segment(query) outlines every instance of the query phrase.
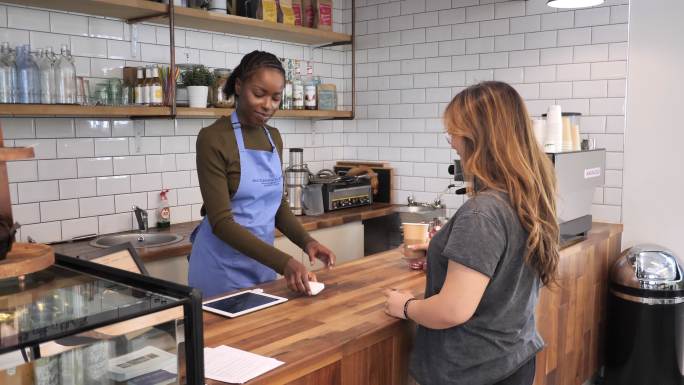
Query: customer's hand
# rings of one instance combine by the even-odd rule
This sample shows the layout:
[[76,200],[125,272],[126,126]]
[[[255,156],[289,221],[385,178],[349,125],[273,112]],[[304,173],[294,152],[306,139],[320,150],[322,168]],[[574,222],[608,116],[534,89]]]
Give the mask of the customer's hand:
[[313,240],[306,244],[304,251],[308,254],[309,259],[312,266],[316,260],[314,259],[319,259],[327,268],[331,268],[335,264],[336,258],[335,254],[329,249],[317,241]]
[[404,306],[407,301],[415,297],[409,292],[404,290],[386,289],[383,293],[387,298],[385,306],[385,313],[391,316],[396,318],[405,319],[404,314]]
[[407,245],[406,248],[407,248],[414,251],[427,251],[427,250],[429,246],[429,240],[428,242],[419,244]]
[[308,271],[304,265],[292,257],[284,268],[284,276],[289,289],[295,292],[311,295],[311,291],[309,285],[309,281],[316,281],[317,279],[314,273]]

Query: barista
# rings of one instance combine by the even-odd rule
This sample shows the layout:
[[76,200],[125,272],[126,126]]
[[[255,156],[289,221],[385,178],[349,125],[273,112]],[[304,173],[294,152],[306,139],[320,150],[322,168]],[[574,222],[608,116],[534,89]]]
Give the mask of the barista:
[[330,268],[335,262],[335,254],[310,236],[290,210],[288,202],[283,194],[282,159],[283,142],[278,129],[265,125],[279,107],[285,80],[285,72],[279,60],[273,54],[255,50],[243,58],[226,83],[225,92],[227,96],[235,95],[236,109],[230,116],[225,116],[200,131],[196,143],[197,171],[204,204],[202,208],[203,219],[191,236],[192,246],[188,276],[189,284],[202,290],[204,298],[234,290],[252,286],[276,279],[278,273],[284,275],[290,290],[310,294],[308,280],[315,280],[315,275],[296,259],[274,247],[274,232],[276,228],[307,253],[311,263],[317,258]]

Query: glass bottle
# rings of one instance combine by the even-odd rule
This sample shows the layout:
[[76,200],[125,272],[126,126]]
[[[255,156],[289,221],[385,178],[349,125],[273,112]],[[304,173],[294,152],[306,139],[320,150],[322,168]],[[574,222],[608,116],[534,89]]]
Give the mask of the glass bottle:
[[54,66],[55,74],[55,90],[56,98],[55,102],[61,104],[73,104],[77,102],[76,91],[76,72],[74,63],[67,46],[62,44],[61,49],[61,53]]
[[305,79],[304,86],[304,101],[305,109],[310,110],[317,110],[317,87],[316,80],[313,75],[313,68],[311,62],[307,62],[307,75]]
[[30,46],[29,44],[18,47],[17,56],[15,65],[16,71],[16,102],[25,104],[32,103],[40,103],[40,80],[38,67],[30,53]]
[[4,41],[0,47],[0,103],[13,103],[14,83],[14,79],[15,67],[14,58],[8,43]]
[[57,103],[57,93],[55,89],[56,83],[55,75],[56,73],[55,68],[57,60],[57,56],[54,51],[52,47],[47,47],[45,50],[45,55],[51,64],[52,69],[52,73],[49,77],[52,79],[52,83],[50,87],[51,93],[50,99],[53,104]]
[[292,81],[293,87],[292,108],[295,110],[304,110],[304,85],[302,81],[301,74],[300,65],[299,61],[295,61],[295,73],[294,77]]
[[156,106],[161,106],[163,103],[163,99],[161,81],[159,75],[159,71],[158,67],[152,67],[152,76],[150,88],[150,93],[151,97],[150,104]]
[[286,80],[281,104],[283,110],[288,110],[292,109],[292,105],[293,91],[291,60],[287,59],[286,76]]
[[150,105],[152,97],[151,91],[152,79],[152,73],[151,68],[147,67],[146,69],[145,67],[145,77],[143,85],[143,105]]
[[140,68],[137,68],[137,72],[135,88],[135,96],[134,101],[136,105],[143,105],[143,89],[144,83],[143,68],[138,67]]
[[[281,92],[281,102],[279,106],[280,111],[285,109],[285,85],[284,85],[283,89]],[[285,84],[286,82],[287,82],[287,70],[285,58],[279,58],[279,60],[284,71]]]
[[51,60],[44,50],[39,49],[36,56],[36,60],[39,71],[41,91],[40,103],[47,104],[52,104],[53,102],[52,98],[54,93],[53,91],[54,81],[54,71],[53,64]]

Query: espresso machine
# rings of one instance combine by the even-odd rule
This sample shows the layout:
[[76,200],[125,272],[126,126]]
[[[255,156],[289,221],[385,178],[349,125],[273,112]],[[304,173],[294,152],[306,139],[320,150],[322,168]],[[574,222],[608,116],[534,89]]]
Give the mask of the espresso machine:
[[284,170],[285,178],[285,185],[287,197],[291,211],[296,215],[303,215],[302,201],[303,189],[309,184],[309,170],[303,159],[303,148],[291,148],[289,151],[289,166]]
[[[562,152],[546,154],[553,163],[557,184],[556,207],[557,219],[560,229],[561,244],[568,244],[584,238],[592,226],[592,218],[591,211],[595,189],[604,185],[605,179],[605,149],[586,150]],[[455,160],[453,164],[449,166],[449,173],[454,176],[454,181],[464,182],[463,171],[459,160]],[[456,190],[455,194],[465,194],[467,190],[463,187]]]
[[605,149],[588,150],[552,153],[547,153],[554,165],[557,183],[557,195],[556,204],[557,216],[560,229],[561,243],[569,243],[584,238],[592,226],[592,218],[591,211],[595,189],[604,185],[605,181]]

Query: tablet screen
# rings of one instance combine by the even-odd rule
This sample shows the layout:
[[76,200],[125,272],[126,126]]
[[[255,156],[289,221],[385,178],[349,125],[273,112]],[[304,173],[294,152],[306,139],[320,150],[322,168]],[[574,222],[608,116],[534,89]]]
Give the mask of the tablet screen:
[[206,303],[203,306],[234,314],[270,303],[278,301],[278,299],[251,292],[243,292],[241,294]]

